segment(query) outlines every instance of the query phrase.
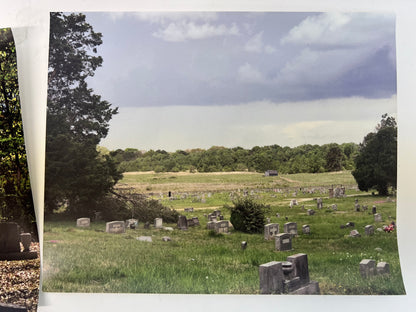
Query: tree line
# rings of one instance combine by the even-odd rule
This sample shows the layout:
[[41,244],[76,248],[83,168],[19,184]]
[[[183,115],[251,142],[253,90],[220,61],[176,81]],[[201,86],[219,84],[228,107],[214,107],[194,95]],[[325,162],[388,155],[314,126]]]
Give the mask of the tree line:
[[230,148],[219,146],[214,146],[208,149],[178,150],[174,152],[167,152],[163,150],[157,150],[141,151],[134,148],[118,149],[107,153],[114,161],[121,172],[138,171],[173,172],[185,171],[196,172],[216,172],[247,171],[264,172],[268,170],[276,170],[280,173],[290,174],[295,173],[320,173],[324,172],[355,169],[354,158],[358,155],[359,145],[354,143],[348,143],[340,144],[332,143],[323,145],[313,145],[307,144],[292,148],[277,145],[263,146],[256,146],[250,149],[239,147]]

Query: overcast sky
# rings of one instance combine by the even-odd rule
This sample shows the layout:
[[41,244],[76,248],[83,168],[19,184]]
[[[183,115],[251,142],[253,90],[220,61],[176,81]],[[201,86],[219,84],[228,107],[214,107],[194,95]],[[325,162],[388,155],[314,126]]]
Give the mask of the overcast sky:
[[99,144],[110,149],[133,147],[141,150],[162,149],[169,151],[193,148],[208,148],[212,146],[241,147],[248,148],[275,144],[294,147],[303,144],[316,144],[354,142],[359,143],[368,132],[372,132],[384,113],[396,116],[396,80],[395,17],[391,14],[359,13],[238,13],[191,12],[187,13],[86,13],[87,19],[96,32],[102,32],[104,42],[97,51],[104,59],[103,65],[89,81],[89,85],[106,100],[119,108],[119,113],[111,120],[109,136]]

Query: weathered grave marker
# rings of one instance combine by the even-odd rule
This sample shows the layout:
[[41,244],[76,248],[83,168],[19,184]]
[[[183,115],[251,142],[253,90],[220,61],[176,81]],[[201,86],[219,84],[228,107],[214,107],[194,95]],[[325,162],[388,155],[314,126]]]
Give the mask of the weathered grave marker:
[[303,224],[302,229],[303,234],[310,234],[310,226],[308,225],[304,225]]
[[275,249],[278,251],[285,251],[292,250],[292,235],[287,233],[280,233],[282,234],[277,234],[275,237]]
[[154,227],[158,229],[163,227],[163,219],[161,218],[155,218],[154,223]]
[[139,241],[146,242],[152,242],[152,237],[150,236],[142,236],[135,238]]
[[287,257],[287,261],[292,262],[294,269],[294,276],[296,276],[300,278],[300,282],[303,286],[304,285],[310,282],[308,267],[308,259],[306,254],[300,253]]
[[275,223],[271,224],[266,224],[264,227],[264,238],[265,240],[269,240],[274,239],[274,236],[278,234],[279,234],[279,225],[278,223]]
[[260,294],[279,294],[283,292],[283,279],[284,281],[282,266],[282,262],[273,261],[259,266],[260,290]]
[[374,221],[377,222],[382,222],[382,217],[380,213],[376,213],[375,215],[374,213]]
[[76,226],[79,227],[89,227],[90,225],[90,218],[78,218],[76,221]]
[[135,229],[138,225],[138,221],[139,220],[131,218],[133,219],[130,219],[126,220],[125,225],[126,228]]
[[361,237],[361,234],[356,230],[352,230],[350,233],[350,237]]
[[216,221],[214,227],[215,225],[214,231],[215,229],[216,233],[229,233],[229,222],[225,220],[221,221]]
[[360,263],[359,267],[361,276],[365,278],[367,278],[375,275],[376,273],[376,262],[375,260],[367,259],[363,259]]
[[[34,259],[38,257],[37,252],[29,252],[31,238],[30,233],[24,233],[22,237],[19,233],[19,227],[17,223],[11,222],[0,222],[0,261],[3,260],[11,261],[12,260],[19,260]],[[22,253],[21,250],[20,243],[21,239],[24,247],[24,251]]]
[[374,234],[374,229],[373,225],[368,225],[366,226],[365,227],[365,234],[369,236]]
[[323,207],[323,202],[322,198],[318,198],[317,201],[317,209],[322,209]]
[[356,212],[360,212],[360,205],[356,203],[355,206],[355,210]]
[[184,212],[193,212],[194,210],[194,208],[192,207],[190,208],[184,208]]
[[177,225],[179,229],[183,230],[187,230],[188,228],[188,224],[186,216],[184,216],[180,215],[178,219]]
[[289,222],[284,224],[284,232],[287,233],[291,234],[292,236],[296,236],[298,235],[297,228],[297,223],[295,222]]
[[125,233],[125,223],[122,221],[114,221],[110,222],[107,222],[106,225],[106,232],[109,233],[119,234],[120,233]]
[[207,229],[209,230],[213,230],[215,229],[215,225],[216,221],[211,221],[207,222]]
[[377,209],[376,206],[373,206],[372,209],[372,213],[373,215],[377,213]]
[[389,264],[386,262],[378,262],[376,268],[377,274],[389,274],[390,272]]

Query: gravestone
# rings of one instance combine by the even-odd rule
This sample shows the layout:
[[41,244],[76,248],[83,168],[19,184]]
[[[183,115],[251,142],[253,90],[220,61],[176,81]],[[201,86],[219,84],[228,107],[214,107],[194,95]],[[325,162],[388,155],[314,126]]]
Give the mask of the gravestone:
[[186,216],[184,216],[180,215],[178,219],[177,225],[179,229],[183,230],[187,230],[188,228],[188,224]]
[[284,224],[284,232],[287,233],[291,234],[292,236],[296,236],[298,235],[297,228],[297,223],[295,222],[289,222]]
[[107,222],[106,225],[106,232],[109,233],[119,234],[120,233],[125,233],[125,223],[122,221],[114,221],[110,222]]
[[287,233],[280,233],[282,234],[277,234],[275,237],[275,249],[278,251],[285,251],[292,250],[292,235]]
[[359,204],[355,204],[355,210],[356,212],[360,212],[360,205]]
[[353,222],[350,222],[346,223],[346,226],[349,227],[354,227],[355,225],[355,223]]
[[368,225],[366,226],[365,227],[365,234],[369,236],[374,234],[374,227],[372,225]]
[[368,259],[364,259],[360,262],[359,267],[360,273],[363,278],[367,278],[375,275],[376,273],[376,261],[374,260]]
[[363,205],[362,207],[363,211],[367,211],[368,210],[368,206],[367,205]]
[[308,225],[304,225],[303,224],[302,229],[303,234],[310,234],[310,226]]
[[273,239],[275,235],[279,234],[279,225],[278,223],[274,223],[272,224],[266,224],[264,227],[264,238],[265,240],[269,240]]
[[162,241],[166,242],[171,241],[171,238],[167,236],[163,236],[165,237],[162,237]]
[[260,265],[259,268],[260,290],[260,294],[279,294],[283,292],[283,281],[284,279],[282,267],[282,262],[273,261],[268,263]]
[[146,242],[152,242],[152,237],[150,236],[142,236],[135,238],[139,241]]
[[373,206],[372,209],[372,213],[373,215],[377,213],[377,209],[376,206]]
[[20,240],[23,246],[23,251],[25,252],[29,251],[31,243],[31,234],[29,233],[24,233],[20,234]]
[[229,233],[229,222],[225,220],[221,221],[219,221],[215,222],[215,227],[214,229],[216,233],[220,234],[225,233]]
[[382,217],[380,213],[376,213],[375,215],[374,213],[374,221],[377,222],[382,222]]
[[318,198],[317,201],[317,209],[322,209],[323,207],[323,202],[322,198]]
[[[16,260],[20,260],[35,259],[38,257],[37,252],[31,252],[29,251],[31,240],[30,233],[25,233],[22,235],[19,234],[19,227],[17,223],[11,222],[0,222],[0,261],[5,260],[9,261]],[[24,247],[24,249],[21,253],[21,248],[20,244],[21,240]]]
[[389,264],[385,262],[378,262],[376,268],[377,274],[389,274],[390,272]]
[[213,230],[215,229],[215,225],[216,221],[211,221],[207,222],[207,229],[209,230]]
[[78,218],[76,221],[76,226],[79,227],[89,227],[90,225],[90,218]]
[[184,208],[184,211],[187,212],[193,212],[194,210],[194,208],[192,207],[190,208]]
[[356,230],[353,230],[351,231],[349,236],[352,237],[361,237],[360,233]]
[[220,210],[216,210],[212,213],[216,216],[219,217],[221,215],[221,211]]
[[308,259],[306,254],[300,253],[287,257],[287,261],[292,262],[294,270],[293,275],[300,278],[300,282],[302,286],[309,283],[310,281],[308,267]]
[[163,226],[163,219],[161,218],[155,218],[154,223],[154,227],[158,229],[162,228]]
[[334,189],[333,188],[329,188],[328,190],[329,196],[329,198],[333,198],[334,196]]
[[308,209],[307,211],[307,215],[311,216],[315,214],[315,211],[312,209]]
[[270,218],[266,218],[266,224],[268,224],[272,221],[271,220]]
[[193,225],[195,226],[199,226],[200,224],[198,217],[192,217]]
[[332,208],[333,211],[337,211],[337,205],[336,204],[332,204],[331,208]]
[[3,253],[7,253],[20,252],[19,232],[17,223],[9,222],[0,223],[0,252]]

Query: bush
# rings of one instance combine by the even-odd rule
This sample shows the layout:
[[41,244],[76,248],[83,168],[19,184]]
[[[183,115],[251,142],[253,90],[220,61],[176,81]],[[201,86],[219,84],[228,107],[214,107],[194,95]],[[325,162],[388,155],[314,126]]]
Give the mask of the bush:
[[99,204],[99,210],[102,214],[102,218],[104,221],[125,220],[131,218],[131,211],[128,206],[126,201],[122,199],[111,196],[105,196]]
[[133,213],[134,217],[138,218],[142,222],[153,222],[155,218],[162,218],[163,222],[170,223],[177,223],[179,215],[174,209],[171,209],[163,205],[157,200],[149,199],[151,200],[142,200],[132,205]]
[[229,207],[231,214],[230,220],[235,230],[247,233],[262,233],[264,229],[265,219],[265,213],[269,210],[269,206],[265,206],[265,205],[257,202],[251,197],[246,196],[233,201],[234,207]]

